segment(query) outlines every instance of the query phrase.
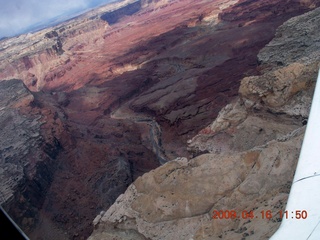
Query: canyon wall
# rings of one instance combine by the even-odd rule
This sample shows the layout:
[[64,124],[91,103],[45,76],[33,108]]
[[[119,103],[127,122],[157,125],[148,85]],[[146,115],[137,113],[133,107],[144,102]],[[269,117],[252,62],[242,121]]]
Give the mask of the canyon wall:
[[101,36],[104,29],[108,23],[98,19],[90,19],[86,18],[81,21],[72,21],[67,24],[57,27],[51,28],[32,34],[23,35],[1,42],[0,61],[1,61],[0,68],[1,69],[0,76],[1,79],[11,79],[13,78],[22,79],[29,89],[35,91],[39,91],[45,86],[46,82],[49,82],[56,78],[60,78],[64,75],[66,71],[70,71],[80,60],[80,56],[72,53],[73,51],[78,50],[89,44],[93,44]]
[[[0,98],[1,120],[1,130],[0,148],[1,158],[0,173],[1,171],[0,201],[2,205],[11,215],[26,231],[30,231],[36,223],[38,213],[42,206],[49,188],[53,180],[54,174],[57,168],[57,157],[62,148],[59,139],[64,127],[59,117],[53,115],[62,113],[53,106],[44,105],[40,108],[36,107],[39,103],[37,98],[30,92],[20,80],[0,81],[1,100]],[[55,131],[49,130],[54,126]]]
[[[261,74],[257,76],[249,76],[242,79],[238,98],[223,108],[214,122],[189,141],[189,149],[196,157],[190,159],[182,158],[170,162],[138,178],[116,201],[106,212],[102,212],[93,222],[97,228],[89,239],[238,239],[268,239],[278,227],[281,221],[278,210],[284,210],[304,134],[316,79],[320,64],[319,40],[320,8],[306,14],[291,19],[278,28],[274,39],[258,53]],[[215,211],[235,211],[238,216],[234,219],[220,219]],[[245,213],[252,212],[255,217],[249,218]],[[267,210],[272,214],[267,218],[263,215]]]
[[118,9],[114,11],[109,12],[102,15],[101,18],[102,19],[108,22],[109,25],[114,24],[120,20],[123,17],[132,15],[140,10],[141,10],[141,1],[136,1],[136,2],[129,4],[126,6],[122,8]]

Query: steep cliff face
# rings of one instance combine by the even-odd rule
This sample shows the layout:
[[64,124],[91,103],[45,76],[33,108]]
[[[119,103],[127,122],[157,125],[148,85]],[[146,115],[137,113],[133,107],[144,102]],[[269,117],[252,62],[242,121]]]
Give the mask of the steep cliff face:
[[[1,129],[0,148],[0,170],[1,174],[0,199],[2,205],[8,212],[26,231],[30,231],[37,223],[38,215],[45,199],[46,194],[53,180],[53,176],[56,169],[56,160],[61,150],[61,145],[59,141],[61,131],[63,130],[63,125],[59,117],[53,117],[54,113],[59,114],[53,106],[43,105],[40,109],[37,105],[39,104],[37,97],[30,92],[20,80],[0,81],[0,107],[1,111],[0,118]],[[46,128],[51,129],[55,124],[55,133],[47,130]]]
[[2,42],[0,46],[0,79],[6,79],[15,78],[22,79],[29,89],[38,91],[43,88],[46,83],[52,81],[57,78],[61,78],[66,72],[72,70],[82,58],[79,55],[75,56],[72,52],[80,49],[89,44],[94,44],[101,35],[108,23],[98,19],[90,19],[86,18],[82,21],[71,21],[67,24],[38,32],[33,34],[22,35],[14,39],[10,39]]
[[106,21],[111,25],[116,23],[117,22],[123,17],[132,15],[140,10],[141,10],[141,1],[136,1],[136,2],[129,4],[121,8],[114,11],[109,12],[102,15],[101,18],[102,19]]
[[[138,178],[107,212],[99,214],[94,221],[96,228],[89,240],[106,238],[121,239],[268,239],[280,224],[278,211],[284,209],[300,150],[319,65],[320,54],[318,45],[320,36],[317,30],[320,23],[320,8],[306,14],[291,19],[278,28],[275,38],[259,52],[260,75],[242,78],[239,97],[222,109],[215,121],[189,141],[189,151],[196,156],[190,160],[183,158],[172,161]],[[221,219],[213,212],[234,210],[237,214],[236,219]],[[252,211],[255,217],[251,220],[246,213]],[[267,220],[264,214],[268,210],[272,216]],[[213,219],[214,214],[218,219]]]
[[298,1],[293,1],[287,0],[281,1],[281,3],[277,0],[264,1],[244,0],[239,0],[236,4],[220,14],[221,19],[228,21],[235,21],[244,20],[248,22],[251,21],[258,21],[261,17],[271,19],[274,17],[284,15],[284,13],[287,15],[295,16],[297,11],[300,12],[317,6],[317,2],[312,0]]

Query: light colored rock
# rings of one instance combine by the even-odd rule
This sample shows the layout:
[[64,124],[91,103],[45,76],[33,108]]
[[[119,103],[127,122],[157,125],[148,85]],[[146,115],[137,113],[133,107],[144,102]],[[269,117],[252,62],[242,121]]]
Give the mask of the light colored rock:
[[[248,151],[222,156],[218,154],[204,154],[187,162],[173,161],[168,163],[151,172],[144,175],[131,185],[125,193],[119,197],[114,205],[104,214],[97,231],[105,231],[106,226],[114,226],[118,230],[122,229],[138,231],[146,237],[152,239],[217,239],[221,234],[226,239],[239,239],[245,232],[251,235],[251,239],[266,239],[278,225],[277,212],[282,209],[286,199],[290,184],[286,180],[292,178],[303,135],[301,130],[300,135],[290,138],[287,142],[271,141],[267,145]],[[239,215],[244,211],[254,210],[254,214],[259,217],[258,221],[245,219],[220,220],[211,218],[213,210],[235,210]],[[269,220],[261,218],[261,210],[271,210],[274,216]],[[265,224],[261,225],[266,220],[269,224]]]
[[234,103],[229,104],[220,111],[218,116],[215,120],[211,125],[210,127],[213,132],[219,132],[224,130],[231,126],[235,126],[246,119],[247,115],[246,109],[240,101],[237,101]]
[[[242,80],[239,92],[244,101],[250,104],[252,108],[261,109],[262,105],[266,109],[273,111],[271,112],[285,113],[292,116],[300,116],[307,117],[310,107],[311,99],[318,70],[320,66],[319,63],[320,56],[319,47],[319,41],[320,37],[318,29],[320,23],[319,8],[302,15],[291,19],[277,29],[276,37],[264,48],[260,52],[258,56],[259,60],[266,69],[264,74],[261,76],[248,77]],[[270,66],[274,69],[269,71]]]
[[[274,139],[277,139],[285,136],[302,125],[303,124],[298,121],[293,120],[286,116],[279,116],[277,117],[272,114],[264,112],[257,114],[249,113],[239,99],[237,102],[228,106],[221,111],[217,119],[213,123],[209,132],[203,131],[188,142],[189,150],[197,155],[202,152],[218,153],[222,154],[243,151],[251,149],[257,146],[261,146]],[[230,106],[235,106],[229,111]],[[240,109],[239,106],[243,106]]]
[[[313,91],[318,69],[318,62],[314,62],[308,65],[300,63],[293,63],[287,66],[274,71],[268,72],[261,76],[246,77],[242,80],[239,93],[242,98],[252,102],[256,105],[263,106],[268,109],[272,109],[274,111],[285,110],[283,106],[291,102],[292,106],[294,101],[298,101],[296,95],[307,91],[310,97],[310,91]],[[290,112],[290,115],[298,115],[302,112],[298,110],[297,112]],[[310,101],[308,106],[306,102],[304,108],[310,109]]]
[[290,19],[284,24],[278,28],[275,38],[261,50],[258,56],[259,60],[263,63],[267,63],[268,65],[279,66],[277,67],[286,66],[297,62],[309,65],[320,60],[320,38],[318,26],[320,25],[320,7],[314,10],[302,15]]
[[[312,12],[292,19],[279,28],[275,38],[259,55],[263,75],[244,78],[239,89],[240,97],[223,109],[213,123],[188,142],[191,151],[195,151],[197,156],[190,160],[185,159],[169,162],[137,179],[128,189],[102,217],[90,240],[98,239],[99,234],[111,234],[115,231],[122,234],[132,231],[138,233],[149,239],[160,240],[199,239],[269,239],[281,222],[278,211],[284,209],[296,166],[305,130],[302,120],[308,117],[316,76],[319,66],[319,57],[318,46],[320,33],[317,29],[319,25],[319,8]],[[236,211],[237,219],[212,219],[212,215],[215,210],[220,211]],[[253,219],[248,219],[247,213],[252,211],[254,215]],[[266,218],[266,211],[271,214],[270,218]],[[306,45],[301,51],[301,43]]]

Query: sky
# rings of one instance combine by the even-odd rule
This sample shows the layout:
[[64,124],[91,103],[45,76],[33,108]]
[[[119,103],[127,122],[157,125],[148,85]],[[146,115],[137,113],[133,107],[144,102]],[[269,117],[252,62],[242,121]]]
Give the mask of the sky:
[[0,0],[0,39],[4,37],[9,37],[17,35],[22,33],[28,30],[33,26],[40,23],[46,23],[53,18],[61,15],[65,16],[70,15],[76,12],[81,12],[86,9],[90,9],[91,8],[102,4],[117,1],[115,0]]

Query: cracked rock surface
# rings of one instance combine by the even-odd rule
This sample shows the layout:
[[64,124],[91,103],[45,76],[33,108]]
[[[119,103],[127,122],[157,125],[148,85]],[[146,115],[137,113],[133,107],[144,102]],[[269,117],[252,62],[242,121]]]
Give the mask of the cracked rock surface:
[[25,231],[30,231],[36,223],[39,209],[44,201],[45,195],[52,182],[55,169],[55,159],[60,150],[60,144],[53,134],[43,134],[42,125],[46,125],[46,119],[41,112],[35,109],[35,97],[20,80],[0,81],[0,121],[1,127],[0,132],[0,177],[1,181],[0,190],[0,202],[18,224],[24,226]]

